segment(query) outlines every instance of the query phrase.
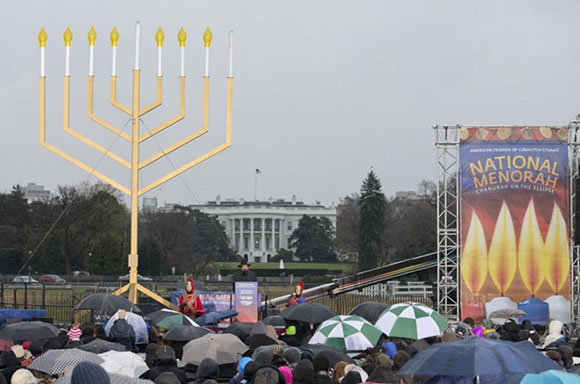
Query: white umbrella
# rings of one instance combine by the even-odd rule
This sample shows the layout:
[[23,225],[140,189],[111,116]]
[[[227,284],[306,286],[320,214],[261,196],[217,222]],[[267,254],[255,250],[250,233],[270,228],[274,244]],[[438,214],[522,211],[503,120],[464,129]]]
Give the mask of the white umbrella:
[[390,337],[396,337],[417,340],[435,336],[441,336],[449,324],[439,313],[422,303],[407,302],[392,305],[389,309],[384,311],[374,326]]
[[131,352],[109,351],[98,355],[105,361],[100,365],[109,373],[122,375],[134,378],[138,378],[149,369],[147,365],[141,357]]
[[362,351],[368,348],[374,347],[380,339],[382,332],[363,318],[358,316],[349,315],[347,316],[335,316],[321,323],[310,340],[308,344],[323,344],[337,347],[344,351]]
[[[130,312],[126,312],[126,320],[133,328],[135,332],[136,336],[136,344],[148,344],[148,331],[146,323],[142,317],[134,313]],[[117,319],[119,311],[109,319],[104,328],[108,337],[111,329]]]

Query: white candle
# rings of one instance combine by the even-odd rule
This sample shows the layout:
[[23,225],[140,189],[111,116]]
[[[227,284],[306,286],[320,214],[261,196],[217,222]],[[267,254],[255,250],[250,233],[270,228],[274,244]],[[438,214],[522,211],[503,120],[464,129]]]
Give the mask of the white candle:
[[160,77],[162,76],[162,47],[160,46],[158,46],[158,67],[157,76]]
[[70,46],[66,45],[68,46],[65,46],[65,76],[70,76]]
[[41,60],[40,67],[40,75],[41,77],[45,77],[45,48],[46,47],[42,46],[40,48],[40,55]]
[[185,57],[185,46],[181,46],[180,49],[180,75],[181,77],[185,76],[184,72],[185,64],[184,55]]
[[209,47],[205,47],[205,77],[209,77]]
[[89,57],[90,55],[89,62],[89,76],[93,76],[94,62],[94,47],[92,44],[90,47]]
[[138,22],[136,23],[136,27],[135,54],[135,69],[138,70],[139,70],[139,49],[140,29],[140,23]]
[[112,65],[111,76],[116,76],[116,46],[112,46]]
[[229,34],[229,66],[228,77],[233,77],[233,45],[234,35],[233,31],[230,31]]

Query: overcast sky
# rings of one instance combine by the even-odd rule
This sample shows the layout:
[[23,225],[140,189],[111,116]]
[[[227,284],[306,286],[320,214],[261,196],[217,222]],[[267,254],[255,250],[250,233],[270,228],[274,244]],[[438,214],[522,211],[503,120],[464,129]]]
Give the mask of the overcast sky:
[[[319,200],[328,204],[359,190],[361,181],[372,166],[380,178],[387,196],[401,190],[414,190],[421,179],[435,179],[435,151],[431,126],[438,123],[459,124],[542,124],[565,125],[580,112],[580,1],[470,1],[304,0],[282,1],[194,0],[6,1],[1,2],[0,120],[2,129],[0,190],[9,190],[13,184],[35,182],[53,190],[60,184],[76,184],[88,178],[84,172],[38,145],[38,93],[39,51],[36,37],[41,25],[47,30],[47,140],[128,185],[128,171],[89,149],[62,131],[62,76],[64,72],[64,49],[62,35],[67,25],[74,31],[71,58],[71,127],[111,149],[129,159],[128,145],[86,118],[86,77],[88,69],[87,31],[94,24],[98,34],[95,52],[95,113],[123,128],[127,118],[108,105],[111,56],[108,34],[114,25],[120,32],[117,67],[119,100],[130,105],[135,21],[141,21],[142,104],[153,101],[156,66],[155,32],[160,25],[165,30],[164,61],[164,105],[143,119],[150,128],[178,113],[179,50],[176,35],[182,25],[188,33],[186,52],[187,98],[186,119],[143,147],[143,157],[201,128],[201,78],[203,74],[203,49],[201,37],[206,26],[212,28],[210,133],[186,148],[169,156],[176,167],[221,143],[225,137],[225,109],[228,30],[235,30],[234,67],[233,147],[148,194],[164,202],[198,203],[216,196],[253,199],[255,168],[260,169],[258,198],[295,196],[308,202]],[[174,169],[164,158],[142,173],[143,185]]]

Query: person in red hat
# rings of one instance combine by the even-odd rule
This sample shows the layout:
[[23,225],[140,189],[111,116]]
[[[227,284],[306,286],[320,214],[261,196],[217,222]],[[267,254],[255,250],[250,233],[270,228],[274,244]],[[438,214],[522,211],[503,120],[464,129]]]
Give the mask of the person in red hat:
[[179,305],[179,311],[184,314],[195,318],[204,314],[204,309],[200,298],[195,292],[195,285],[193,278],[189,278],[186,284],[186,292],[180,296]]
[[309,302],[309,300],[301,295],[303,294],[305,287],[303,281],[299,281],[301,282],[295,287],[295,291],[294,293],[289,300],[287,304],[287,307],[289,307],[296,304],[305,303]]

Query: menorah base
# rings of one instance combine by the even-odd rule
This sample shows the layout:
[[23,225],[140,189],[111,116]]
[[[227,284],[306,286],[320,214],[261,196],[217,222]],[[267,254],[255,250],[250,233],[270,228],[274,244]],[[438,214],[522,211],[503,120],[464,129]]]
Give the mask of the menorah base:
[[114,295],[118,295],[119,296],[128,291],[130,296],[128,298],[132,303],[137,304],[138,300],[138,291],[153,299],[166,307],[176,311],[178,310],[178,307],[159,295],[149,289],[138,283],[131,283],[131,282],[111,293]]

